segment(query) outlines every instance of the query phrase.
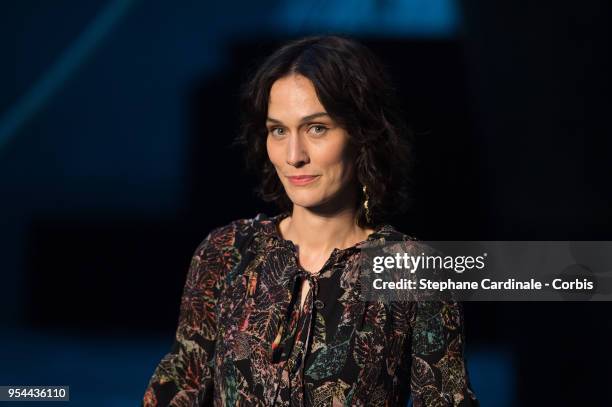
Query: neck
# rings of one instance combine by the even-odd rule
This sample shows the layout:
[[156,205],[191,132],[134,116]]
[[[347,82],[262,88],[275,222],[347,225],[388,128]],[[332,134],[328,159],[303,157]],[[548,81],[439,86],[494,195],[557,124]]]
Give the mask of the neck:
[[337,210],[333,214],[316,212],[306,208],[294,205],[291,216],[286,218],[280,223],[279,228],[284,238],[292,241],[302,249],[309,252],[325,253],[330,252],[335,248],[342,249],[350,247],[366,239],[373,230],[359,227],[355,222],[356,210],[352,208],[345,208]]

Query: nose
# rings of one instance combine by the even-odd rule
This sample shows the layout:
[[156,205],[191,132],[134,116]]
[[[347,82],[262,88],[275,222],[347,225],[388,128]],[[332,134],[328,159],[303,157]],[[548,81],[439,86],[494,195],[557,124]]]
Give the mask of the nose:
[[309,158],[305,144],[302,139],[299,133],[296,132],[290,135],[287,145],[287,155],[286,160],[287,164],[295,167],[299,167],[304,165],[309,162]]

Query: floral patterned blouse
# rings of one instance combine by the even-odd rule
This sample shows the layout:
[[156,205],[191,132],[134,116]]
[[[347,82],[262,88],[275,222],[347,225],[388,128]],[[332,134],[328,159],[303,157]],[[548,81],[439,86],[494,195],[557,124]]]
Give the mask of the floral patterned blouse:
[[[143,407],[178,406],[406,406],[411,396],[415,406],[480,406],[470,386],[464,355],[463,316],[460,302],[365,302],[358,297],[359,250],[362,244],[376,240],[402,241],[415,239],[399,232],[389,225],[379,226],[366,240],[346,249],[335,249],[318,274],[309,273],[299,265],[297,247],[279,234],[278,223],[290,213],[285,212],[273,217],[260,213],[255,218],[238,220],[213,230],[198,247],[192,259],[183,292],[176,336],[170,352],[162,358],[148,384],[142,403]],[[302,308],[299,303],[301,282],[305,279],[311,283]]]

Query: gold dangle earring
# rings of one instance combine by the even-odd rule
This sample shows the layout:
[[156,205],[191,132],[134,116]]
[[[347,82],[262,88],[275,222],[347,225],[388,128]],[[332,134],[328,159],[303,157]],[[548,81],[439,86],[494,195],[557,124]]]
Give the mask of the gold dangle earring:
[[366,221],[369,223],[371,223],[370,211],[369,206],[369,197],[367,193],[367,188],[364,184],[362,190],[365,196],[365,201],[364,199],[363,205],[365,212]]

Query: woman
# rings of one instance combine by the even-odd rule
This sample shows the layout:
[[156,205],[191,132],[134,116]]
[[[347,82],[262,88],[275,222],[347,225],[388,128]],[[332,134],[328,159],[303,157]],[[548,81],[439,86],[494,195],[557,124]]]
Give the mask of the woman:
[[261,174],[260,194],[265,200],[277,202],[282,211],[271,218],[262,213],[251,219],[241,219],[211,231],[195,252],[183,292],[179,323],[173,347],[157,366],[144,397],[143,406],[268,405],[406,405],[411,395],[415,406],[478,406],[470,386],[463,356],[462,312],[459,302],[370,302],[359,300],[359,249],[367,242],[413,240],[384,222],[388,217],[407,203],[406,183],[411,153],[409,138],[384,69],[369,50],[350,39],[333,36],[303,38],[285,45],[266,60],[243,91],[243,126],[239,141],[246,146],[247,162]]

